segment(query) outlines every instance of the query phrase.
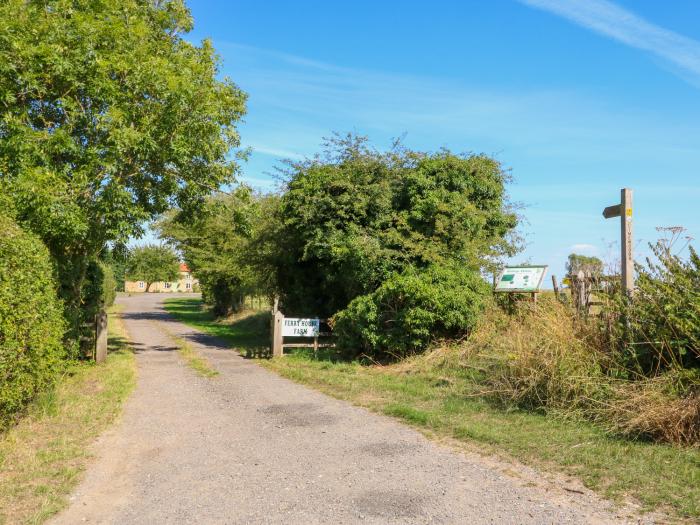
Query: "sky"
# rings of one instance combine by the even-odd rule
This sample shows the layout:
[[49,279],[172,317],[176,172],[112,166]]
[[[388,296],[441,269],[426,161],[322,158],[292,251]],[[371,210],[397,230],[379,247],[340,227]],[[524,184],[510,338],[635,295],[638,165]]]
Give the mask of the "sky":
[[563,278],[565,260],[570,252],[599,256],[611,264],[619,259],[619,219],[603,220],[602,208],[619,202],[621,187],[633,188],[636,255],[641,260],[648,252],[646,245],[659,237],[656,227],[684,226],[691,237],[700,237],[700,183],[700,1],[658,0],[554,0],[312,1],[262,1],[189,0],[196,28],[186,37],[195,43],[209,37],[223,60],[221,71],[248,93],[248,112],[240,128],[243,145],[252,149],[251,158],[242,165],[242,180],[261,190],[275,189],[274,170],[284,158],[299,159],[318,152],[324,136],[351,131],[368,136],[375,147],[386,148],[399,136],[407,147],[430,152],[445,147],[457,152],[485,153],[498,159],[514,178],[507,188],[512,201],[522,204],[524,249],[511,263],[549,264],[551,273]]

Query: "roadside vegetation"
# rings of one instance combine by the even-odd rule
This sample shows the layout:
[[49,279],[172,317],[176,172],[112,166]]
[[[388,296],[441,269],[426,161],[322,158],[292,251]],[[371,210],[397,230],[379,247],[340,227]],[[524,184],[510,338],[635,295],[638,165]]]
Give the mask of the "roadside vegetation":
[[116,310],[111,309],[109,319],[109,352],[105,363],[98,365],[82,362],[73,363],[64,370],[54,388],[42,391],[26,409],[24,417],[0,436],[0,524],[30,524],[41,523],[67,505],[67,498],[78,482],[91,457],[90,446],[96,437],[119,416],[124,402],[135,385],[136,368],[133,354],[128,347],[126,335]]
[[[345,359],[331,349],[315,360],[310,351],[298,350],[280,359],[261,359],[259,363],[285,377],[318,389],[327,394],[402,420],[416,427],[433,439],[517,460],[544,469],[575,476],[588,487],[615,501],[638,501],[645,510],[662,510],[691,521],[700,518],[700,448],[681,447],[645,439],[622,438],[615,425],[607,426],[569,407],[565,400],[575,391],[583,397],[582,405],[595,400],[594,387],[585,375],[577,376],[572,372],[578,367],[579,372],[595,367],[586,363],[590,356],[578,354],[579,363],[556,372],[558,358],[554,340],[562,353],[575,344],[562,304],[541,305],[520,315],[530,318],[530,324],[522,318],[517,333],[512,333],[513,321],[500,312],[492,311],[499,319],[485,318],[469,341],[437,344],[431,351],[388,364],[377,364]],[[269,345],[269,318],[265,313],[247,312],[237,319],[217,319],[197,298],[166,300],[166,309],[181,321],[224,340],[243,355],[257,355]],[[509,384],[516,378],[530,386],[527,390]],[[607,409],[604,403],[597,405],[601,419]],[[542,356],[531,354],[536,345],[540,345]],[[508,356],[502,352],[517,352],[519,347],[521,354]],[[542,402],[547,399],[550,407],[543,409]],[[518,391],[521,397],[511,398]]]
[[10,0],[0,3],[0,187],[0,432],[17,422],[29,404],[81,361],[90,358],[95,338],[95,315],[111,304],[129,269],[135,278],[149,282],[177,275],[177,259],[168,247],[143,247],[129,256],[126,241],[143,234],[146,224],[173,206],[193,215],[206,197],[236,179],[239,139],[236,126],[245,112],[246,95],[228,78],[218,79],[220,62],[210,42],[192,43],[185,37],[193,28],[192,16],[182,0],[147,2],[128,0],[77,3],[71,0],[41,2]]

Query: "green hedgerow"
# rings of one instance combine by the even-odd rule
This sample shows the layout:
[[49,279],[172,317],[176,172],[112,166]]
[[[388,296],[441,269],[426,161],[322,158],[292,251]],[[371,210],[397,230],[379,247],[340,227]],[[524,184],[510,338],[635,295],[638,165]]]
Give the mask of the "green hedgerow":
[[0,428],[7,425],[13,415],[22,409],[38,392],[51,385],[62,366],[65,351],[62,339],[65,327],[61,303],[57,297],[57,284],[48,250],[37,237],[24,231],[9,218],[0,216],[0,304]]

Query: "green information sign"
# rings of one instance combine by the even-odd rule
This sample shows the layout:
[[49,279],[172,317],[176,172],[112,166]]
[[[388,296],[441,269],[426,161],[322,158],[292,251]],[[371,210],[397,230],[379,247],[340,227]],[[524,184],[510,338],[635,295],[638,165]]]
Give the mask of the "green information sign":
[[537,266],[514,266],[504,268],[497,281],[495,291],[498,292],[538,292],[541,286],[548,267],[547,265],[541,265]]

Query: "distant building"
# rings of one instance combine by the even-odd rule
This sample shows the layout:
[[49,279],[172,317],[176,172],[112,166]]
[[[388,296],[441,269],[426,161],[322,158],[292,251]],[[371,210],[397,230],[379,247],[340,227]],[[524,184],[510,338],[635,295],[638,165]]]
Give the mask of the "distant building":
[[[181,263],[179,267],[180,276],[179,280],[170,282],[155,282],[150,285],[149,292],[160,292],[169,293],[182,292],[186,293],[199,291],[198,280],[194,277],[186,264]],[[125,292],[132,293],[137,293],[146,292],[147,283],[143,281],[125,281]]]

